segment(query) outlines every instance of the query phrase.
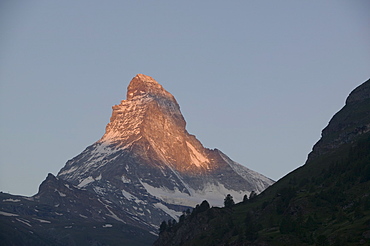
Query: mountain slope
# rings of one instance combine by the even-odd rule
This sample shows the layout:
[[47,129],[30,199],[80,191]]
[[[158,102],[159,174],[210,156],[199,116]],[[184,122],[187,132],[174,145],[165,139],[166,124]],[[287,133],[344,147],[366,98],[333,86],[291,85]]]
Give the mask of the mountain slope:
[[129,245],[144,246],[149,244],[155,239],[155,235],[149,232],[150,227],[137,220],[132,216],[128,216],[121,212],[119,208],[103,197],[91,195],[89,192],[57,178],[50,173],[45,181],[40,186],[38,194],[32,197],[15,196],[8,194],[0,193],[0,245],[36,245],[123,245]]
[[218,206],[222,205],[224,197],[230,192],[240,201],[244,194],[248,194],[252,191],[260,192],[270,185],[273,181],[234,162],[219,150],[212,150],[204,148],[198,140],[187,132],[185,128],[186,124],[175,98],[151,77],[140,74],[133,78],[128,87],[126,100],[113,107],[113,112],[103,137],[65,165],[58,174],[59,178],[107,198],[123,210],[136,216],[156,228],[163,219],[177,218],[188,206],[194,206],[206,198],[214,205]]
[[370,243],[370,121],[370,79],[353,91],[346,100],[346,105],[332,118],[327,127],[323,130],[322,137],[314,147],[305,165],[292,172],[268,188],[260,195],[246,202],[237,204],[231,209],[226,208],[220,209],[211,208],[204,212],[187,217],[180,223],[162,232],[154,245],[362,245]]
[[[127,245],[147,245],[153,242],[160,223],[164,220],[177,220],[183,211],[206,199],[214,206],[222,206],[225,195],[232,194],[239,202],[244,195],[253,191],[259,193],[274,182],[270,179],[235,162],[219,150],[205,149],[197,138],[186,131],[186,122],[174,97],[152,78],[143,74],[139,74],[132,79],[127,89],[127,99],[114,106],[111,118],[101,139],[85,149],[82,153],[67,162],[55,178],[51,173],[40,186],[39,192],[34,197],[17,197],[7,194],[1,194],[5,197],[0,202],[0,218],[4,233],[0,234],[3,242],[14,242],[21,245],[42,243],[60,245],[118,245],[123,242]],[[17,238],[18,231],[22,231],[22,237]],[[109,242],[103,242],[106,237],[110,238]]]

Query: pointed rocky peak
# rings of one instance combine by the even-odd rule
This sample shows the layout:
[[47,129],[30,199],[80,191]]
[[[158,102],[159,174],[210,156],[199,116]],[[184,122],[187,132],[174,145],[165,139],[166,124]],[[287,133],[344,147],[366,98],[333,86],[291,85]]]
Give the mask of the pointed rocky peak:
[[47,183],[53,183],[58,181],[56,180],[58,180],[56,176],[55,177],[52,173],[48,173],[48,174],[44,182]]
[[137,74],[131,81],[127,89],[127,99],[121,101],[121,103],[112,107],[113,111],[109,122],[106,128],[106,132],[99,142],[109,142],[108,144],[114,143],[118,144],[122,147],[128,147],[134,142],[143,137],[143,134],[150,135],[154,132],[158,132],[158,129],[151,129],[156,126],[171,125],[175,125],[182,129],[181,131],[185,131],[185,121],[181,113],[180,108],[173,95],[167,91],[155,80],[152,77],[141,74]]
[[127,89],[127,100],[132,100],[136,97],[139,96],[143,96],[145,95],[153,97],[168,97],[172,99],[173,99],[173,96],[162,87],[156,80],[149,76],[142,74],[137,74],[131,81]]
[[58,182],[58,178],[53,175],[54,174],[48,173],[48,175],[44,181],[40,184],[38,193],[36,194],[39,195],[51,189],[51,187],[56,187]]

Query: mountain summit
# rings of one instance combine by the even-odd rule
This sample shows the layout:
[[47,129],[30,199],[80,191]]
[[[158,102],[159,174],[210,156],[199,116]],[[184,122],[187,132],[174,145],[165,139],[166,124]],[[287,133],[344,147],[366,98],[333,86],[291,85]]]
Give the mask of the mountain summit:
[[207,200],[214,206],[223,206],[223,200],[227,194],[233,194],[235,201],[240,201],[244,195],[254,191],[259,193],[272,184],[272,180],[233,161],[219,150],[206,149],[194,136],[189,134],[185,129],[186,123],[181,113],[180,108],[174,97],[152,78],[142,74],[137,74],[130,82],[127,92],[127,99],[112,107],[113,111],[105,133],[101,139],[87,148],[80,154],[68,162],[58,173],[57,177],[79,187],[102,196],[139,220],[145,221],[152,228],[156,228],[162,220],[170,218],[177,218],[183,210]]
[[138,74],[133,78],[128,87],[127,94],[127,100],[132,100],[134,97],[143,95],[144,94],[154,97],[161,97],[165,98],[166,97],[175,100],[173,96],[168,92],[156,81],[151,77],[143,74]]
[[139,74],[133,78],[128,87],[127,92],[127,99],[122,101],[119,105],[113,106],[113,113],[109,123],[106,128],[106,132],[99,142],[120,144],[131,144],[139,138],[145,136],[149,137],[153,135],[153,131],[159,131],[164,132],[164,130],[171,134],[171,129],[152,129],[151,126],[155,123],[163,123],[163,126],[175,125],[185,131],[185,121],[180,111],[180,108],[174,97],[152,78],[145,75]]

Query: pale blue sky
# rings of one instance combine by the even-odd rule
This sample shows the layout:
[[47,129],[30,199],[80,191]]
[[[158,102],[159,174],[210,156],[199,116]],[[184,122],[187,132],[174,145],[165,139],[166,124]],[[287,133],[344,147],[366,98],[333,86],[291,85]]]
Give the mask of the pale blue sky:
[[138,72],[151,76],[176,97],[187,123],[187,130],[194,135],[207,147],[220,149],[235,161],[276,180],[303,164],[314,143],[319,139],[321,131],[333,115],[342,107],[349,92],[370,77],[370,1],[359,1],[161,1],[4,1],[0,2],[0,110],[1,115],[0,166],[0,190],[16,194],[33,195],[49,172],[55,174],[71,159],[102,136],[111,114],[111,106],[125,99],[128,83]]

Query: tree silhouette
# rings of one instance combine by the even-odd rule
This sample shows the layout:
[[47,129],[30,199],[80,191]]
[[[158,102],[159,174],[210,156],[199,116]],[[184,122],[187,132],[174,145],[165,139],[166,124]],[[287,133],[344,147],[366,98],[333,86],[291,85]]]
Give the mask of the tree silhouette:
[[243,198],[243,203],[249,202],[248,201],[248,196],[245,194]]
[[167,224],[166,221],[163,221],[160,226],[159,230],[159,234],[160,233],[164,232],[167,228]]
[[257,193],[254,191],[253,190],[250,194],[249,199],[252,199],[257,196]]
[[224,200],[224,206],[227,208],[231,208],[235,203],[232,196],[229,194],[228,193]]
[[200,204],[199,208],[198,206],[198,211],[196,212],[202,212],[207,211],[210,207],[209,203],[205,200]]

